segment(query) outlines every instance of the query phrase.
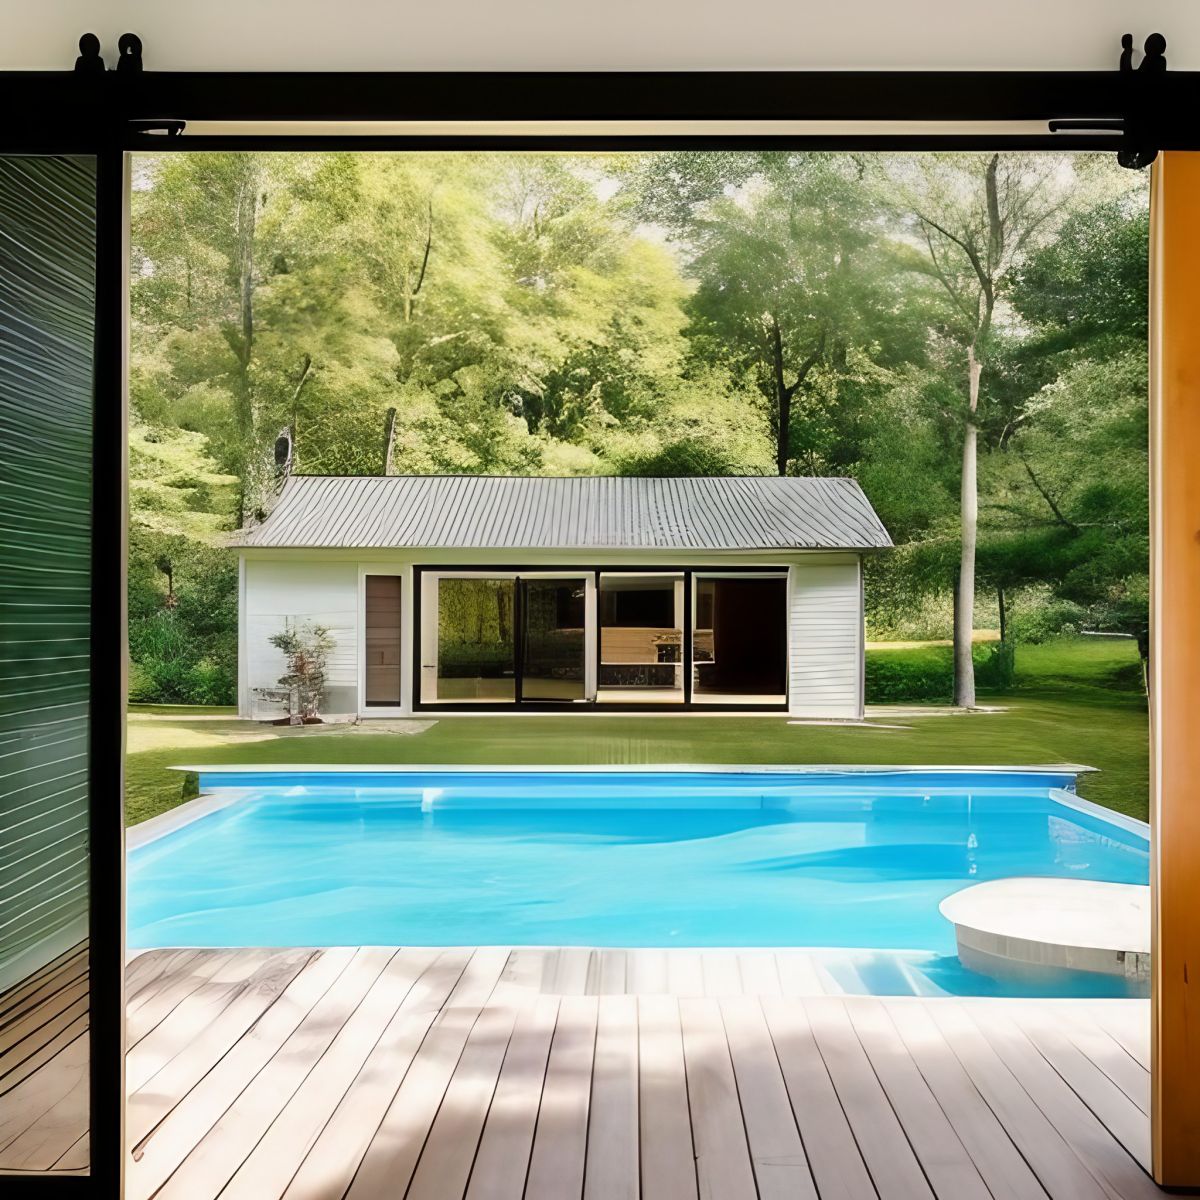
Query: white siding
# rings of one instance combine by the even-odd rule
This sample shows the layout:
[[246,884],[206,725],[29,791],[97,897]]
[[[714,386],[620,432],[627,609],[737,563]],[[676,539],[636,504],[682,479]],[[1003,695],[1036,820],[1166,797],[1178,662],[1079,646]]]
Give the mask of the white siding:
[[790,630],[790,713],[798,716],[857,718],[862,715],[862,675],[863,629],[859,562],[857,558],[835,565],[795,564],[791,571]]
[[272,635],[281,631],[288,623],[311,622],[327,627],[336,643],[330,658],[325,710],[331,715],[350,715],[357,711],[358,639],[358,570],[356,562],[327,560],[273,561],[249,558],[245,563],[243,670],[245,692],[240,701],[242,715],[264,717],[281,712],[277,706],[264,705],[255,695],[255,688],[273,688],[287,667],[282,653],[268,641]]

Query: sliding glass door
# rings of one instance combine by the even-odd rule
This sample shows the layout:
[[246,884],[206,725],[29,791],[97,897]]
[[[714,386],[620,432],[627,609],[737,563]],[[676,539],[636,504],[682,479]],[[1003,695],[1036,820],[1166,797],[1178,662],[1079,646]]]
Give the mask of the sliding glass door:
[[597,699],[601,703],[649,703],[678,704],[684,701],[683,616],[685,609],[685,579],[683,574],[644,574],[600,573],[598,597],[598,615],[600,650]]
[[444,576],[431,578],[435,608],[424,623],[422,701],[438,703],[479,703],[514,702],[516,697],[516,577]]
[[693,580],[693,702],[699,704],[732,705],[746,704],[769,705],[786,703],[788,655],[786,575],[694,575]]
[[589,636],[592,577],[583,573],[528,574],[462,571],[421,573],[421,704],[453,704],[575,703],[590,700],[594,692],[589,667]]
[[520,700],[576,702],[586,700],[586,580],[582,578],[521,578],[519,582],[521,634]]
[[788,689],[787,573],[758,569],[725,572],[609,570],[523,571],[443,570],[416,568],[419,587],[420,705],[549,707],[585,704],[651,708],[677,706],[784,707]]
[[[0,921],[0,1175],[13,1192],[29,1195],[20,1176],[40,1175],[65,1190],[79,1181],[57,1177],[89,1174],[94,1158],[89,1139],[92,1060],[113,1062],[114,1046],[92,1046],[93,988],[101,980],[90,955],[105,949],[101,971],[119,958],[118,912],[113,913],[109,946],[90,947],[92,804],[89,770],[93,726],[92,645],[93,461],[97,163],[89,157],[0,156],[0,520],[7,531],[0,541],[0,658]],[[120,794],[107,787],[99,799],[117,826],[120,821]],[[118,1148],[102,1142],[94,1160],[114,1164]],[[123,635],[115,625],[100,632],[113,643]],[[106,1112],[117,1099],[106,1095]]]

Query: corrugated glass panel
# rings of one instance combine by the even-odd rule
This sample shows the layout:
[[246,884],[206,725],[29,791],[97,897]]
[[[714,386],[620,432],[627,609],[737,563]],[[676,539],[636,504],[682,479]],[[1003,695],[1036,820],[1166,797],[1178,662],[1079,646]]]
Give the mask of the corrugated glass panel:
[[88,981],[85,943],[88,903],[88,779],[92,417],[96,226],[94,161],[88,157],[0,157],[0,1012],[20,1023],[21,1038],[0,1038],[0,1170],[79,1172],[87,1170]]

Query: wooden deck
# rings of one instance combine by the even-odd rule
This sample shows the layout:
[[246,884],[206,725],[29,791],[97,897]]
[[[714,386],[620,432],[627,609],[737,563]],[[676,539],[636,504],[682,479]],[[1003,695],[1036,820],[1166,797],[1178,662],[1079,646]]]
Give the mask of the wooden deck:
[[[184,1200],[367,1200],[406,1197],[410,1200],[587,1200],[785,1197],[1122,1200],[1161,1195],[1142,1168],[1149,1154],[1148,1004],[1140,1001],[1014,1001],[860,997],[816,994],[799,955],[745,952],[361,949],[154,951],[128,967],[128,1197]],[[61,984],[57,1016],[40,1024],[42,1049],[15,1066],[0,1056],[0,1165],[76,1169],[87,1145],[81,1126],[68,1131],[63,1099],[71,1094],[80,1016],[65,1001],[80,976],[66,959],[40,990]],[[0,1020],[7,1054],[28,1036],[32,980],[15,1027]]]

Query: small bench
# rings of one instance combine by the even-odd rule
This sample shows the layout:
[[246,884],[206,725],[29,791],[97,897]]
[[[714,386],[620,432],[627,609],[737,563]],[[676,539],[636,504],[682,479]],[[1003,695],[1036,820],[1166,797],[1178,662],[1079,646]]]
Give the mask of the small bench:
[[1149,886],[1064,878],[1014,877],[973,885],[949,896],[939,904],[941,914],[955,925],[959,958],[965,967],[990,975],[1012,973],[1012,967],[1061,969],[1092,972],[1148,981],[1150,966],[1150,891]]

